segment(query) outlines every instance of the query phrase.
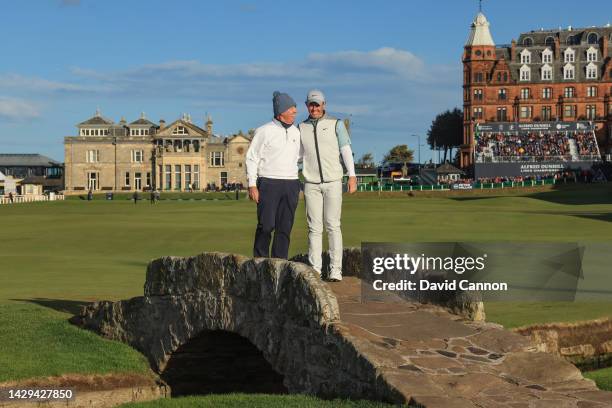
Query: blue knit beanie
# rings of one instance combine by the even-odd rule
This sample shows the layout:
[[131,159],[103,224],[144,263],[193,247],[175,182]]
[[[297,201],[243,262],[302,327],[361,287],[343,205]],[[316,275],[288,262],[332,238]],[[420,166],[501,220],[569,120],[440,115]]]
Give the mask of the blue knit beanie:
[[288,94],[279,92],[278,90],[273,93],[273,105],[274,117],[276,117],[284,112],[290,108],[296,106],[295,102]]

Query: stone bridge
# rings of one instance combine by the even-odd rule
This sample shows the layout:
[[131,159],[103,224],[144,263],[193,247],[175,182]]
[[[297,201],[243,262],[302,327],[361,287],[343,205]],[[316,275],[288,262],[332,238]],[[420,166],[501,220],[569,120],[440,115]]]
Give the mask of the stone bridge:
[[[117,302],[99,302],[85,308],[72,322],[109,338],[127,343],[143,353],[163,379],[167,379],[173,390],[181,387],[181,381],[201,382],[201,391],[224,392],[222,365],[239,375],[247,391],[310,393],[326,398],[339,397],[377,400],[420,407],[530,407],[612,407],[612,393],[598,390],[592,381],[584,379],[578,369],[558,356],[537,351],[529,338],[506,330],[495,324],[472,320],[438,305],[409,302],[360,302],[360,252],[347,249],[344,259],[345,280],[337,283],[322,282],[311,268],[303,263],[219,253],[206,253],[190,258],[165,257],[151,262],[148,267],[143,297]],[[206,374],[195,381],[195,371]]]

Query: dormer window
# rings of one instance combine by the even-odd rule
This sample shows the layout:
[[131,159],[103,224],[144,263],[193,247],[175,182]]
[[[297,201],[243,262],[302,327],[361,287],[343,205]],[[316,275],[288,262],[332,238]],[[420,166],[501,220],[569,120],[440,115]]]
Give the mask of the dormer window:
[[566,80],[571,80],[575,79],[575,69],[573,65],[568,63],[563,68],[563,78]]
[[553,53],[551,49],[549,47],[542,52],[542,62],[545,63],[552,63]]
[[542,67],[541,72],[541,80],[552,80],[552,74],[553,70],[551,66],[547,64],[546,64]]
[[83,136],[105,136],[109,135],[109,130],[107,129],[95,129],[97,128],[92,129],[82,128],[80,131],[80,135]]
[[596,62],[597,60],[597,49],[591,46],[587,51],[587,61],[590,62]]
[[587,38],[588,45],[589,44],[597,44],[598,42],[598,35],[595,33],[590,33]]
[[586,78],[589,79],[597,79],[597,66],[592,62],[591,62],[587,65],[586,70]]
[[533,40],[529,37],[528,37],[523,40],[523,44],[525,47],[529,47],[533,46]]
[[524,49],[520,54],[522,64],[530,64],[531,62],[531,52],[527,51],[529,50]]
[[175,135],[187,135],[189,134],[187,128],[183,126],[178,126],[173,130],[172,134]]
[[545,40],[545,45],[550,46],[554,45],[555,43],[554,38],[551,36],[547,36]]
[[144,136],[149,135],[149,129],[130,129],[130,135],[133,136]]
[[530,73],[531,73],[530,69],[527,65],[523,65],[520,69],[520,74],[519,76],[521,81],[530,81]]
[[564,62],[567,63],[573,63],[575,60],[575,51],[573,50],[574,49],[568,48],[564,51]]

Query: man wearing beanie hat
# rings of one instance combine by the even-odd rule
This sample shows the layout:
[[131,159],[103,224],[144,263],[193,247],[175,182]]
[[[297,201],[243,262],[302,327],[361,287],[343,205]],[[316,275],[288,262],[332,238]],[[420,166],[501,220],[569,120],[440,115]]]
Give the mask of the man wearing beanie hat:
[[271,251],[271,257],[287,259],[291,231],[298,202],[300,187],[297,162],[300,150],[300,132],[293,124],[297,113],[296,104],[288,94],[275,91],[273,95],[273,105],[274,119],[255,130],[246,158],[249,198],[257,203],[257,225],[254,244],[254,257],[270,257],[270,241],[274,232]]
[[358,189],[349,135],[343,122],[326,114],[325,96],[322,91],[314,89],[308,93],[306,101],[309,117],[299,125],[301,136],[303,163],[303,174],[305,181],[304,193],[309,231],[309,263],[320,275],[322,267],[322,244],[323,224],[328,234],[330,261],[330,269],[327,278],[331,281],[342,281],[342,259],[343,249],[341,227],[342,185],[343,171],[340,156],[348,172],[348,192],[353,193]]

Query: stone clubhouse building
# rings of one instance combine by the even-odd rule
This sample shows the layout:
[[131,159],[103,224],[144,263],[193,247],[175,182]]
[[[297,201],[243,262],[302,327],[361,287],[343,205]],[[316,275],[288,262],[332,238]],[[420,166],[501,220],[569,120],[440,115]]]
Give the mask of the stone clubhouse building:
[[117,123],[102,116],[98,110],[94,116],[77,125],[77,136],[64,137],[65,161],[65,192],[69,194],[87,191],[147,191],[153,189],[164,191],[203,191],[208,185],[220,187],[225,184],[240,183],[247,185],[245,160],[250,141],[249,137],[241,133],[228,137],[221,137],[213,134],[211,117],[207,117],[203,127],[197,126],[187,114],[167,125],[163,119],[157,124],[147,119],[143,113],[139,119],[129,123],[123,118]]

